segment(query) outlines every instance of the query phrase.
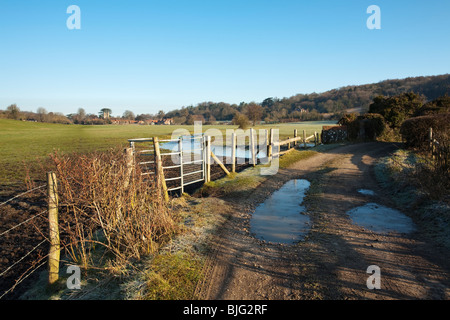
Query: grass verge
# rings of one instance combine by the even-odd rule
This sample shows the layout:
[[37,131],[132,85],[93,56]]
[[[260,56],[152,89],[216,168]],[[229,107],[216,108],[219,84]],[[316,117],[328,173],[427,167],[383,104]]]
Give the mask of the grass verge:
[[445,195],[438,197],[431,195],[428,188],[424,187],[422,182],[429,178],[423,177],[424,172],[420,168],[424,161],[421,157],[410,151],[400,149],[390,156],[383,159],[375,166],[375,174],[378,181],[385,189],[390,190],[391,197],[398,208],[402,208],[405,212],[410,212],[410,216],[414,219],[415,223],[420,226],[421,232],[437,246],[441,247],[450,248],[450,205]]

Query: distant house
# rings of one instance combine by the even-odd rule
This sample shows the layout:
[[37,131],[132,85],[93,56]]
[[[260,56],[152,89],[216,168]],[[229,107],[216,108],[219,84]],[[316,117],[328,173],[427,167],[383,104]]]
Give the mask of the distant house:
[[138,121],[134,120],[118,118],[111,118],[110,120],[112,124],[122,125],[131,124],[138,124]]
[[158,120],[148,119],[144,120],[139,121],[139,124],[142,125],[153,125],[157,124]]
[[130,124],[149,125],[171,125],[174,123],[173,118],[169,118],[158,120],[151,119],[141,120],[139,121],[126,119],[118,118],[111,118],[111,124],[122,125]]
[[159,120],[157,124],[164,125],[172,125],[174,123],[173,118],[164,118],[166,119]]

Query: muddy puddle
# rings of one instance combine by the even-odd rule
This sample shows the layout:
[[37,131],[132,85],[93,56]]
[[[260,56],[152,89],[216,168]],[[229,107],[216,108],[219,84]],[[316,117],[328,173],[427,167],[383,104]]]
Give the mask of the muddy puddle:
[[376,193],[372,190],[366,189],[359,189],[358,192],[364,195],[374,196],[375,194]]
[[302,179],[295,179],[289,181],[276,191],[263,203],[257,207],[252,216],[250,223],[251,231],[258,239],[276,243],[290,244],[302,240],[305,235],[309,232],[310,226],[310,218],[304,214],[305,208],[302,204],[306,192],[310,185],[309,181]]
[[415,231],[415,226],[411,218],[397,210],[374,203],[368,203],[363,206],[357,207],[347,212],[354,223],[358,225],[378,233],[387,233],[391,232],[408,233]]

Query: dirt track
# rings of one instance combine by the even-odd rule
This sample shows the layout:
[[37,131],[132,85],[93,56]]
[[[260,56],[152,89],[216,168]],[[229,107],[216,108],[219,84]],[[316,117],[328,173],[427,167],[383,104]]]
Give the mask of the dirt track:
[[[231,218],[211,240],[211,253],[207,262],[205,282],[198,286],[197,294],[199,299],[252,299],[275,299],[279,300],[300,299],[450,299],[450,260],[448,251],[427,241],[427,235],[422,232],[419,224],[416,232],[409,234],[390,233],[379,234],[354,224],[346,214],[348,210],[372,201],[395,209],[389,190],[384,190],[378,185],[373,173],[373,165],[377,160],[395,150],[395,145],[383,143],[365,143],[344,146],[299,162],[271,177],[249,196],[241,199],[226,199],[232,213]],[[311,230],[304,240],[294,245],[271,244],[257,240],[250,232],[249,222],[254,208],[288,180],[296,178],[307,179],[312,183],[311,191],[306,199],[307,210],[312,222]],[[378,265],[381,270],[381,290],[368,290],[366,280],[371,275],[365,272],[370,265]],[[356,192],[361,188],[373,190],[377,196],[368,196]]]

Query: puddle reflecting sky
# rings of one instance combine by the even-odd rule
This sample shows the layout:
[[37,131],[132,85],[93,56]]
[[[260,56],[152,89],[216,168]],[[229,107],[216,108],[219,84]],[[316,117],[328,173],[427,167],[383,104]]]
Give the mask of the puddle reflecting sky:
[[399,211],[374,203],[367,203],[366,205],[355,208],[347,212],[354,223],[378,233],[398,232],[401,233],[409,233],[414,231],[415,227],[412,219]]
[[310,221],[309,217],[303,214],[305,208],[301,204],[310,185],[309,181],[302,179],[295,179],[289,181],[276,191],[263,203],[258,206],[253,214],[250,222],[251,230],[258,239],[278,243],[290,244],[300,240],[307,234],[310,228]]
[[358,192],[362,194],[367,195],[374,196],[375,194],[375,192],[371,190],[365,189],[359,189]]

